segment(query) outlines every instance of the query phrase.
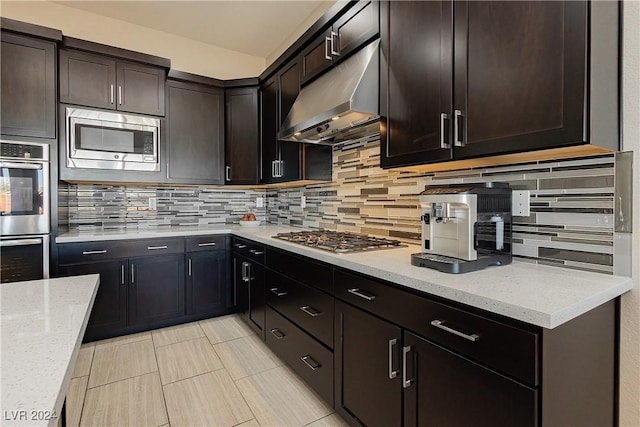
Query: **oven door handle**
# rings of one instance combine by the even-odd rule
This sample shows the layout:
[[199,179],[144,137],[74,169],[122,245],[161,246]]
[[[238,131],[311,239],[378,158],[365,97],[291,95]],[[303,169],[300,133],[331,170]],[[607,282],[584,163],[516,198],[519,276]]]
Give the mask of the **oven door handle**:
[[4,240],[0,241],[0,247],[24,246],[33,245],[38,245],[43,243],[42,239],[35,238],[33,239],[24,239]]
[[42,164],[26,163],[2,162],[0,162],[0,167],[3,168],[29,169],[34,170],[39,170],[43,168]]

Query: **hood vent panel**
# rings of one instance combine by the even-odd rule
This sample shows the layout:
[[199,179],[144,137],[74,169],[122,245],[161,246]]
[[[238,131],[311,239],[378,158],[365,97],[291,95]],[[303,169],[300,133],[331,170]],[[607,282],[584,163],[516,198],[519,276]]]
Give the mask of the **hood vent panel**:
[[346,141],[379,132],[379,40],[376,40],[302,89],[284,122],[278,136],[280,140],[309,143],[332,144]]

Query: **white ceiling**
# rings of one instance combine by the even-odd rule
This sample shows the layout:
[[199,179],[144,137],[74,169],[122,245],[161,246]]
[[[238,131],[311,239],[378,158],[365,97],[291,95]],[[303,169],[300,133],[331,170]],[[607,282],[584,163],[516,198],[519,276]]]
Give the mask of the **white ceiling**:
[[266,58],[293,36],[301,35],[300,26],[311,19],[315,20],[333,5],[336,0],[273,1],[269,0],[247,1],[155,1],[151,0],[131,1],[55,1],[59,4],[169,33],[258,57]]

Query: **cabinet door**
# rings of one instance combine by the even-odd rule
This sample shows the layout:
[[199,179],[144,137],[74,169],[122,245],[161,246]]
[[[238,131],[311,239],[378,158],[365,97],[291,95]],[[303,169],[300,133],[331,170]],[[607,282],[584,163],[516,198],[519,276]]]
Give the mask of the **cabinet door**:
[[116,62],[106,57],[62,49],[60,53],[60,102],[72,104],[112,109],[116,109]]
[[368,426],[400,426],[402,422],[402,392],[400,368],[401,331],[398,327],[344,303],[336,301],[335,308],[335,344],[335,382],[336,410],[346,419],[359,422]]
[[334,61],[346,57],[352,52],[356,50],[375,37],[379,32],[379,1],[361,1],[349,11],[333,25],[333,32],[332,37]]
[[130,285],[129,304],[129,313],[130,325],[145,325],[150,326],[160,321],[179,317],[185,314],[184,254],[153,256],[129,260]]
[[158,68],[123,62],[118,62],[116,71],[117,83],[117,109],[123,111],[161,116],[165,116],[165,88],[166,72],[163,68]]
[[0,132],[5,135],[12,135],[29,137],[56,138],[56,130],[55,114],[56,106],[56,44],[52,42],[15,35],[1,32],[0,61],[0,74],[1,86],[0,109],[1,125]]
[[410,348],[406,355],[407,378],[411,383],[404,391],[405,426],[526,426],[537,426],[537,391],[514,381],[432,343],[405,331],[404,336],[404,346]]
[[[278,131],[292,107],[300,91],[300,78],[298,62],[294,61],[286,66],[279,74],[279,122]],[[278,182],[284,182],[297,180],[301,178],[300,173],[300,153],[301,147],[300,143],[294,143],[287,141],[279,141],[279,156],[281,163],[281,175],[278,179]]]
[[552,2],[532,1],[513,1],[479,2],[471,1],[455,3],[455,60],[455,89],[454,108],[460,111],[458,126],[459,139],[467,145],[455,149],[455,157],[462,158],[584,143],[586,139],[584,131],[586,44],[587,5],[585,1]]
[[261,88],[261,110],[262,114],[261,131],[261,181],[267,183],[271,183],[275,182],[274,167],[274,163],[278,158],[278,153],[277,134],[279,126],[278,107],[278,83],[277,76],[268,80]]
[[[333,57],[331,53],[331,37],[332,29],[330,28],[309,44],[299,55],[300,67],[300,81],[303,85],[333,65]],[[335,37],[334,39],[334,47],[335,45]]]
[[224,311],[227,306],[227,301],[229,278],[229,256],[227,251],[204,251],[206,252],[187,253],[187,285],[186,289],[187,307],[187,314],[207,314],[214,315]]
[[392,1],[381,3],[382,20],[381,33],[381,114],[387,125],[381,127],[381,167],[387,167],[443,161],[451,158],[450,116],[452,92],[452,1],[432,1],[416,2]]
[[168,87],[168,95],[169,111],[167,127],[168,181],[173,182],[203,184],[220,184],[224,182],[223,172],[224,158],[224,138],[223,134],[224,112],[223,98],[224,94],[222,89],[208,87],[186,83],[170,81]]
[[127,326],[127,280],[126,261],[113,261],[59,266],[59,276],[69,276],[91,274],[100,274],[100,282],[85,333],[84,341],[92,341],[118,335],[120,330]]
[[225,153],[226,159],[225,180],[226,184],[257,184],[259,180],[259,125],[258,102],[258,89],[254,88],[228,89],[225,94],[226,100],[226,132]]
[[254,262],[250,263],[248,268],[249,280],[249,305],[248,320],[260,334],[264,340],[265,310],[265,270],[263,266]]

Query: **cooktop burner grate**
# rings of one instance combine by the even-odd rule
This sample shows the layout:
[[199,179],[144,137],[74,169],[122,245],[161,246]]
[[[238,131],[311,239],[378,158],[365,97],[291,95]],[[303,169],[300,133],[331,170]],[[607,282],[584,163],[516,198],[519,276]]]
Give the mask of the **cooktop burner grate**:
[[306,231],[283,233],[279,233],[273,237],[279,239],[336,253],[345,253],[402,247],[406,247],[400,241],[347,232],[325,231],[319,230],[317,231]]

